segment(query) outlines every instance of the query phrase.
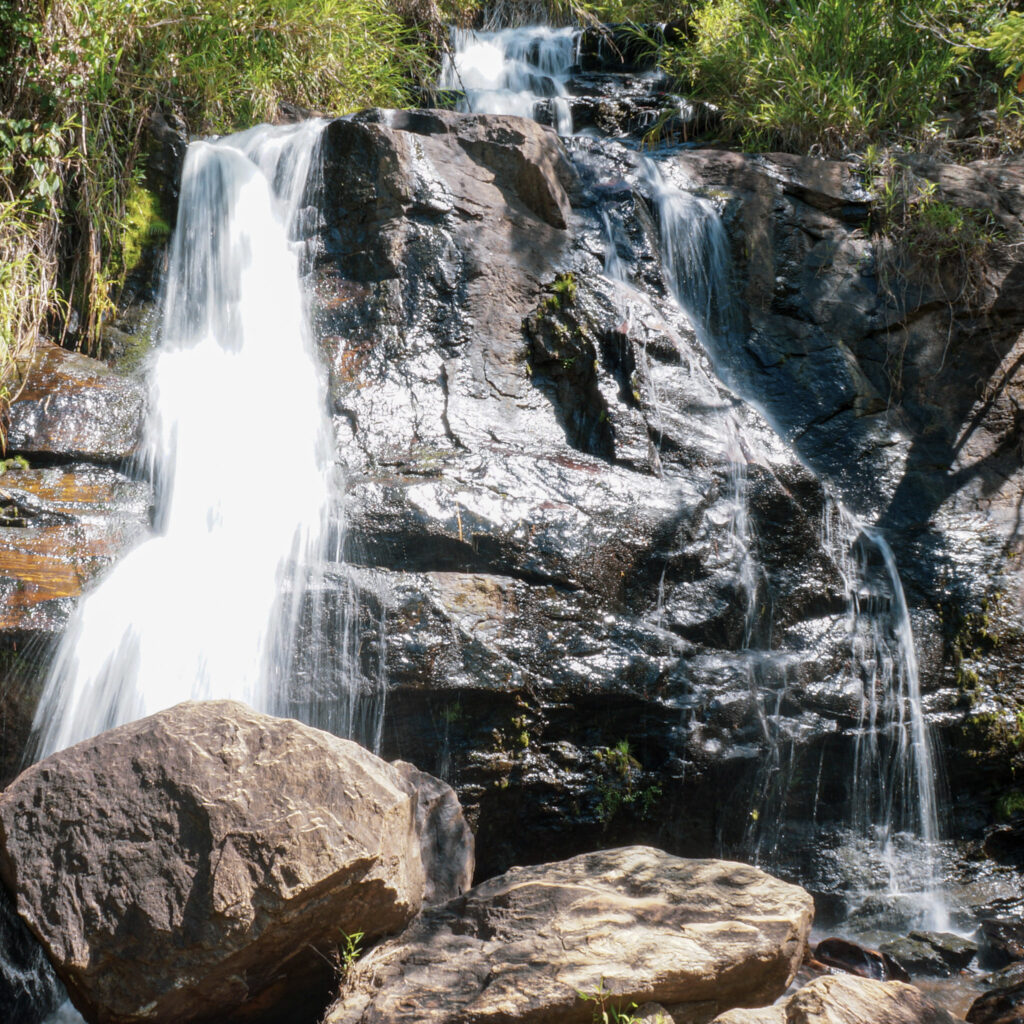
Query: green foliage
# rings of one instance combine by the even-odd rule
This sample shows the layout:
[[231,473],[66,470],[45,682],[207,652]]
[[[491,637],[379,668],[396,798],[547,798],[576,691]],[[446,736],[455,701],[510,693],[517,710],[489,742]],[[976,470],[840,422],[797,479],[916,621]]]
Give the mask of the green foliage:
[[343,979],[348,973],[352,966],[362,953],[362,941],[364,937],[364,932],[356,932],[351,934],[341,931],[341,937],[342,941],[337,948],[335,959],[335,969],[339,980]]
[[1024,92],[1024,14],[1017,11],[1013,11],[991,26],[987,32],[976,34],[971,41],[976,45],[990,50],[993,60],[1003,71],[1006,77],[1012,79],[1017,93]]
[[[371,105],[402,105],[416,81],[430,75],[430,46],[411,27],[418,18],[438,23],[442,15],[433,0],[142,0],[9,0],[0,6],[0,406],[0,422],[17,386],[17,369],[49,316],[78,348],[99,355],[100,328],[143,244],[166,230],[151,200],[141,191],[138,170],[144,123],[155,103],[179,111],[194,132],[229,132],[273,117],[281,100],[336,114]],[[78,322],[78,333],[70,339],[70,325]]]
[[[589,992],[577,991],[577,995],[583,1002],[591,1002],[595,1003],[592,1020],[596,1024],[639,1024],[640,1019],[632,1013],[638,1008],[635,1002],[630,1002],[625,1009],[621,1003],[617,1004],[613,1001],[613,994],[605,985],[603,977],[595,989]],[[658,1014],[657,1021],[661,1024],[662,1017]]]
[[632,754],[628,740],[623,740],[609,748],[600,748],[594,752],[602,773],[594,785],[599,796],[597,811],[598,819],[607,827],[620,812],[627,808],[632,808],[641,819],[649,818],[662,795],[660,784],[642,785],[643,767]]
[[925,131],[964,78],[971,55],[958,44],[972,28],[986,25],[1001,8],[999,0],[705,0],[694,7],[689,41],[663,52],[662,61],[690,95],[719,106],[727,134],[750,149],[779,148],[799,150],[815,147],[829,154],[885,136],[904,137]]
[[1024,792],[1017,790],[1012,790],[1000,795],[996,802],[995,808],[996,818],[1005,821],[1024,814]]

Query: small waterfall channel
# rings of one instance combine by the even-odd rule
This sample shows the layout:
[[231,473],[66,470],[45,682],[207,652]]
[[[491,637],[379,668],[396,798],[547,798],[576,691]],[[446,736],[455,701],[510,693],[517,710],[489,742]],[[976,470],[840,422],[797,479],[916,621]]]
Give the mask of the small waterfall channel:
[[[893,553],[882,533],[856,519],[831,497],[823,515],[822,547],[841,575],[846,595],[850,658],[842,677],[829,683],[850,693],[855,709],[852,731],[850,811],[833,854],[854,910],[875,896],[888,900],[906,924],[940,928],[949,926],[936,865],[939,824],[935,761],[924,717],[911,621]],[[725,416],[721,444],[731,465],[733,561],[745,607],[745,626],[740,657],[757,709],[763,748],[746,840],[746,854],[770,867],[787,839],[785,834],[786,794],[793,774],[797,736],[781,710],[791,684],[785,656],[771,649],[771,595],[763,569],[757,562],[747,505],[747,463],[738,421]],[[721,382],[756,405],[756,395],[746,395],[733,351],[744,342],[743,316],[732,297],[731,259],[724,227],[713,201],[670,182],[655,157],[637,154],[633,193],[647,195],[658,224],[663,275],[667,288],[692,325]],[[580,55],[580,30],[534,27],[475,33],[456,30],[440,83],[442,89],[462,91],[459,109],[484,113],[512,113],[553,123],[563,137],[573,133],[571,79]],[[606,275],[629,289],[628,269],[617,253],[621,227],[602,209]],[[766,620],[758,614],[759,605],[769,608]]]
[[192,143],[187,154],[163,307],[162,342],[150,370],[150,397],[144,460],[157,488],[153,536],[130,552],[80,604],[59,645],[35,719],[39,757],[110,728],[188,699],[233,698],[268,712],[284,711],[282,683],[289,675],[297,626],[309,576],[323,556],[332,486],[330,431],[321,376],[313,351],[300,279],[301,245],[318,168],[321,122],[277,128],[261,126],[231,137]]

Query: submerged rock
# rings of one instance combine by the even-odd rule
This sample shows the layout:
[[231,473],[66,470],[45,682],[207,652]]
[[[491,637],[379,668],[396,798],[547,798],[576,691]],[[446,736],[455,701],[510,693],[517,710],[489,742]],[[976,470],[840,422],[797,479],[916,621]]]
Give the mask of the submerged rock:
[[42,942],[74,1002],[89,1019],[111,1024],[133,1021],[279,1021],[285,1005],[291,1018],[313,1017],[326,1002],[346,937],[361,933],[367,941],[398,931],[422,906],[425,891],[424,860],[435,863],[435,849],[456,851],[462,860],[434,883],[437,897],[450,896],[471,873],[472,844],[461,816],[434,781],[388,765],[358,746],[293,721],[275,719],[231,702],[187,703],[69,748],[28,769],[0,797],[0,878],[16,896],[18,911]]
[[601,999],[615,1008],[655,1001],[680,1014],[698,1010],[706,1018],[724,1007],[769,1001],[783,992],[802,961],[812,915],[811,898],[801,889],[779,881],[753,867],[722,861],[685,861],[647,847],[627,847],[528,868],[516,868],[439,907],[425,911],[405,933],[370,952],[347,973],[338,1002],[329,1010],[324,1024],[404,1024],[463,1024],[491,1021],[589,1023]]

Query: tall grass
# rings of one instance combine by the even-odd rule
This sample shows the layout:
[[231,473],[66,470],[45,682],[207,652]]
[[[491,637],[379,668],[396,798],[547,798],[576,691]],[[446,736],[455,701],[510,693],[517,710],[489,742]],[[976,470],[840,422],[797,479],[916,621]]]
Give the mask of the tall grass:
[[429,44],[412,26],[419,16],[438,24],[445,14],[433,0],[169,0],[8,0],[0,7],[0,429],[19,365],[44,326],[81,349],[97,355],[102,320],[111,310],[128,264],[122,251],[135,226],[127,198],[137,186],[144,123],[155,104],[178,111],[194,132],[226,132],[272,118],[284,98],[305,107],[339,114],[368,105],[402,105],[416,80],[430,74]]
[[664,53],[666,65],[692,96],[714,103],[721,109],[728,132],[748,148],[817,149],[833,153],[886,135],[910,135],[934,121],[968,78],[971,52],[960,45],[972,27],[982,26],[1004,11],[1002,0],[705,0],[694,8],[688,42]]

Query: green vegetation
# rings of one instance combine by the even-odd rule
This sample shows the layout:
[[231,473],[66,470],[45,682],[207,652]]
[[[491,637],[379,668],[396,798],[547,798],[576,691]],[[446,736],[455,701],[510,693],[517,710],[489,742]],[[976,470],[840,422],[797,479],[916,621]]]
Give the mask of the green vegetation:
[[448,12],[431,0],[59,0],[9,0],[0,7],[0,446],[4,413],[18,386],[19,370],[41,328],[91,354],[99,354],[100,326],[146,241],[168,231],[153,200],[141,187],[140,163],[146,121],[155,106],[182,116],[193,133],[227,132],[274,117],[281,99],[312,109],[341,113],[368,105],[403,105],[415,83],[433,75],[432,53]]
[[656,784],[642,786],[643,767],[633,755],[628,740],[623,740],[609,748],[600,748],[595,751],[595,756],[601,768],[601,776],[596,780],[595,788],[598,795],[597,816],[606,828],[620,812],[627,808],[632,808],[641,820],[649,818],[662,795],[661,787]]
[[[716,105],[723,116],[723,135],[750,149],[816,150],[835,154],[876,140],[910,140],[941,132],[940,115],[953,109],[967,90],[987,104],[997,90],[987,76],[980,40],[998,56],[991,33],[1007,33],[1005,0],[705,0],[694,5],[686,40],[662,51],[661,64],[678,80],[681,92]],[[1004,112],[1019,112],[1019,100],[1005,97]]]
[[336,975],[339,981],[345,978],[352,966],[362,953],[362,941],[364,937],[364,932],[355,932],[351,934],[341,931],[340,933],[342,941],[337,948],[334,958],[334,964]]
[[[578,997],[585,1002],[594,1002],[593,1020],[594,1024],[639,1024],[639,1019],[632,1012],[637,1009],[637,1004],[633,1001],[624,1010],[620,1004],[616,1005],[613,1001],[613,995],[602,978],[595,989],[589,992],[577,991]],[[656,1019],[660,1023],[662,1019],[660,1013]]]

